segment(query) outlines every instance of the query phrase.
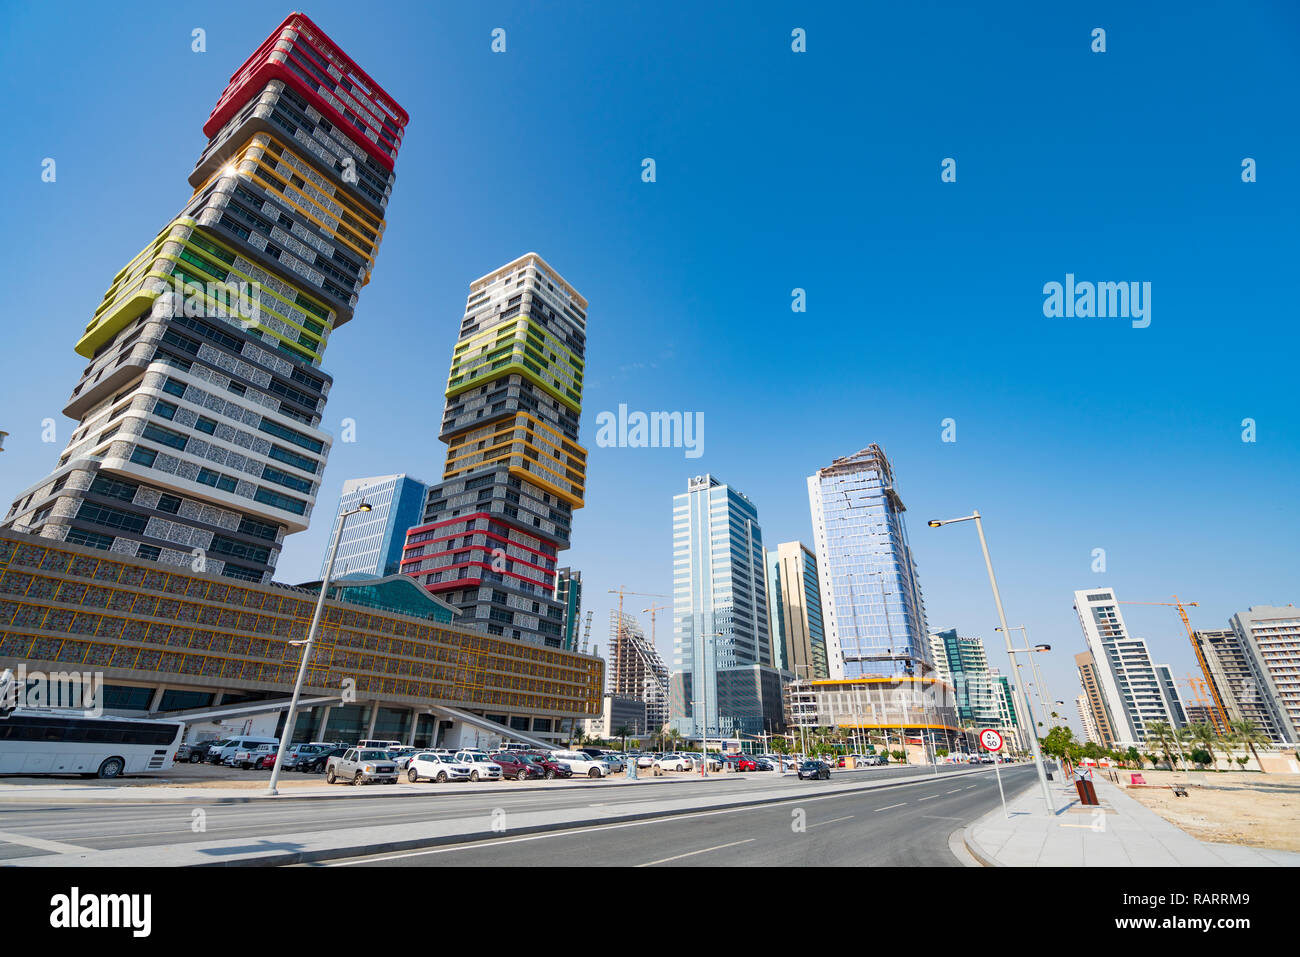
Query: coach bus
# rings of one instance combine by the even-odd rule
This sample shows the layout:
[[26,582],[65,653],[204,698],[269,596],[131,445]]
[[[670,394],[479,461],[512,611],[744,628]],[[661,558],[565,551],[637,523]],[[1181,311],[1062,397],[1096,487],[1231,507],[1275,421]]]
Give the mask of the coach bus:
[[0,774],[33,775],[56,774],[78,774],[112,779],[125,774],[166,770],[171,767],[185,729],[182,722],[116,717],[91,717],[82,712],[36,709],[14,709],[6,712],[0,709]]

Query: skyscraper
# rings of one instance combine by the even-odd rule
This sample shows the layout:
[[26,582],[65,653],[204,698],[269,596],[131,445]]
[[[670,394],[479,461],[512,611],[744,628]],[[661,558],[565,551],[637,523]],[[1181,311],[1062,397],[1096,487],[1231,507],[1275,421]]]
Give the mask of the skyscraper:
[[1001,715],[983,641],[976,637],[958,636],[955,628],[929,635],[932,659],[939,679],[953,685],[957,715],[963,724],[985,726],[997,724]]
[[1103,745],[1102,738],[1086,694],[1080,694],[1075,698],[1076,707],[1083,728],[1085,739],[1090,742]]
[[766,552],[766,581],[769,627],[771,638],[773,664],[801,679],[824,679],[829,678],[816,558],[812,551],[799,542],[788,542]]
[[1207,669],[1207,677],[1225,708],[1229,722],[1248,720],[1272,741],[1281,742],[1286,740],[1280,729],[1278,708],[1269,691],[1261,663],[1257,661],[1246,641],[1244,632],[1240,635],[1233,629],[1197,630],[1194,635]]
[[807,479],[815,542],[830,674],[836,678],[877,674],[921,676],[930,669],[925,608],[903,518],[904,506],[896,490],[892,467],[880,447],[874,444],[853,455],[838,459]]
[[203,129],[209,141],[188,181],[195,191],[183,208],[114,278],[75,348],[89,361],[63,412],[78,422],[53,472],[16,498],[2,524],[50,538],[250,581],[269,581],[285,535],[307,527],[331,440],[319,427],[332,379],[319,366],[333,331],[350,320],[374,265],[407,114],[308,18],[295,12],[235,72]]
[[563,605],[564,613],[562,632],[562,647],[568,650],[576,650],[580,644],[578,631],[582,605],[582,573],[566,566],[557,571],[554,599]]
[[569,546],[573,511],[583,505],[587,450],[577,444],[583,383],[587,301],[538,255],[530,252],[472,282],[453,357],[440,438],[449,445],[442,483],[430,487],[421,523],[409,531],[401,569],[494,634],[561,648],[565,629],[565,606],[556,598],[557,554]]
[[1179,691],[1170,666],[1166,665],[1156,665],[1155,667],[1170,718],[1171,725],[1174,729],[1185,727],[1188,723],[1187,714]]
[[[735,679],[748,690],[727,697],[735,703],[730,712],[720,707],[719,674],[731,670],[772,665],[764,581],[763,545],[755,505],[742,493],[707,474],[689,479],[687,491],[673,498],[674,652],[673,665],[679,685],[673,697],[673,723],[685,735],[764,731],[764,713],[758,699],[769,690],[761,675],[757,678],[747,672]],[[698,720],[696,703],[705,706],[704,721]],[[779,718],[781,694],[777,688],[776,709]]]
[[1074,656],[1082,688],[1084,693],[1082,697],[1086,703],[1090,718],[1085,720],[1085,728],[1091,726],[1095,731],[1095,741],[1107,750],[1111,749],[1116,741],[1105,696],[1102,692],[1092,652],[1082,652]]
[[1300,743],[1300,610],[1293,605],[1283,607],[1253,606],[1232,616],[1229,623],[1238,641],[1253,659],[1260,686],[1256,690],[1258,698],[1272,713],[1273,721],[1281,738],[1292,744]]
[[1105,702],[1117,744],[1123,747],[1144,744],[1147,736],[1147,725],[1154,722],[1176,723],[1170,711],[1166,693],[1144,640],[1129,635],[1112,588],[1077,590],[1074,594],[1074,607],[1078,615],[1088,649],[1093,658],[1098,684]]
[[642,628],[632,615],[610,610],[610,646],[607,694],[619,698],[636,700],[645,704],[645,732],[659,732],[668,720],[668,670],[654,646],[647,640]]
[[[345,480],[330,540],[343,512],[355,508],[364,501],[372,507],[370,511],[352,515],[344,527],[339,543],[334,571],[334,575],[365,574],[384,576],[397,573],[408,528],[418,523],[422,512],[426,489],[425,484],[404,474]],[[324,576],[325,557],[320,576]]]

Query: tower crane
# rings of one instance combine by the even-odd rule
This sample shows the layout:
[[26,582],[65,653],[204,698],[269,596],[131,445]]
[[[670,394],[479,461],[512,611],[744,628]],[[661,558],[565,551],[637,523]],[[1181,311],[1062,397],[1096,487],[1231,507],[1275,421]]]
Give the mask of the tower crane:
[[585,618],[585,624],[581,648],[581,653],[586,654],[588,647],[592,621],[594,613],[592,610],[587,610]]
[[1211,695],[1213,707],[1209,709],[1212,720],[1218,731],[1223,732],[1229,731],[1227,714],[1217,686],[1213,680],[1208,664],[1185,609],[1198,606],[1197,602],[1181,602],[1175,594],[1172,602],[1146,602],[1124,601],[1118,603],[1127,604],[1156,605],[1170,607],[1176,607],[1193,646],[1193,649]]

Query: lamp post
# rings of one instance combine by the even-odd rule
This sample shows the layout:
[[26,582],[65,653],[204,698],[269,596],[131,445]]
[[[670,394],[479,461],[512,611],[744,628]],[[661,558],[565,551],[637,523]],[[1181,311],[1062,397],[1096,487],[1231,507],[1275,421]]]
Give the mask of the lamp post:
[[[707,704],[707,663],[706,655],[701,654],[701,666],[704,671],[703,680],[699,684],[703,716],[701,743],[702,752],[701,769],[701,777],[708,777],[707,729],[708,725]],[[724,633],[709,633],[698,635],[702,639],[712,639],[724,637]],[[709,646],[712,650],[715,677],[717,672],[716,651],[716,645],[710,642]]]
[[290,645],[301,646],[303,650],[284,730],[279,745],[267,794],[277,795],[277,785],[285,752],[293,733],[298,703],[307,668],[323,611],[342,531],[348,517],[359,512],[370,512],[371,506],[363,501],[355,508],[341,513],[331,545],[316,606],[306,639],[302,641],[290,641]]
[[[1041,676],[1035,659],[1031,657],[1029,661],[1034,680],[1035,692],[1041,707],[1044,721],[1049,717],[1048,701],[1050,697]],[[1012,626],[1012,630],[1017,630],[1021,632],[1027,647],[1024,651],[1031,652],[1046,652],[1051,650],[1051,645],[1041,644],[1029,648],[1029,639],[1026,626]]]
[[[1007,650],[1014,668],[1015,660],[1008,626],[982,525],[980,513],[976,509],[971,515],[949,520],[932,520],[928,522],[929,527],[936,528],[943,525],[969,521],[975,522],[1002,631],[1007,644]],[[1055,807],[1047,781],[1046,772],[1035,728],[1031,728],[1030,743],[1041,788],[1047,811],[1050,817],[1055,814]],[[1017,680],[1018,690],[1028,713],[1032,714],[1022,681]],[[1015,676],[1019,679],[1018,669]]]

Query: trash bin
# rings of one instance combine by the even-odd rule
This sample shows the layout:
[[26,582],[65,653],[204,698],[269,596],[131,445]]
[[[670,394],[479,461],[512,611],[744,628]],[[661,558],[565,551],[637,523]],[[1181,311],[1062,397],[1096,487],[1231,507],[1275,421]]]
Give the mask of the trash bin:
[[1098,806],[1099,802],[1096,795],[1095,788],[1092,781],[1084,779],[1077,779],[1075,783],[1081,805],[1094,806]]

